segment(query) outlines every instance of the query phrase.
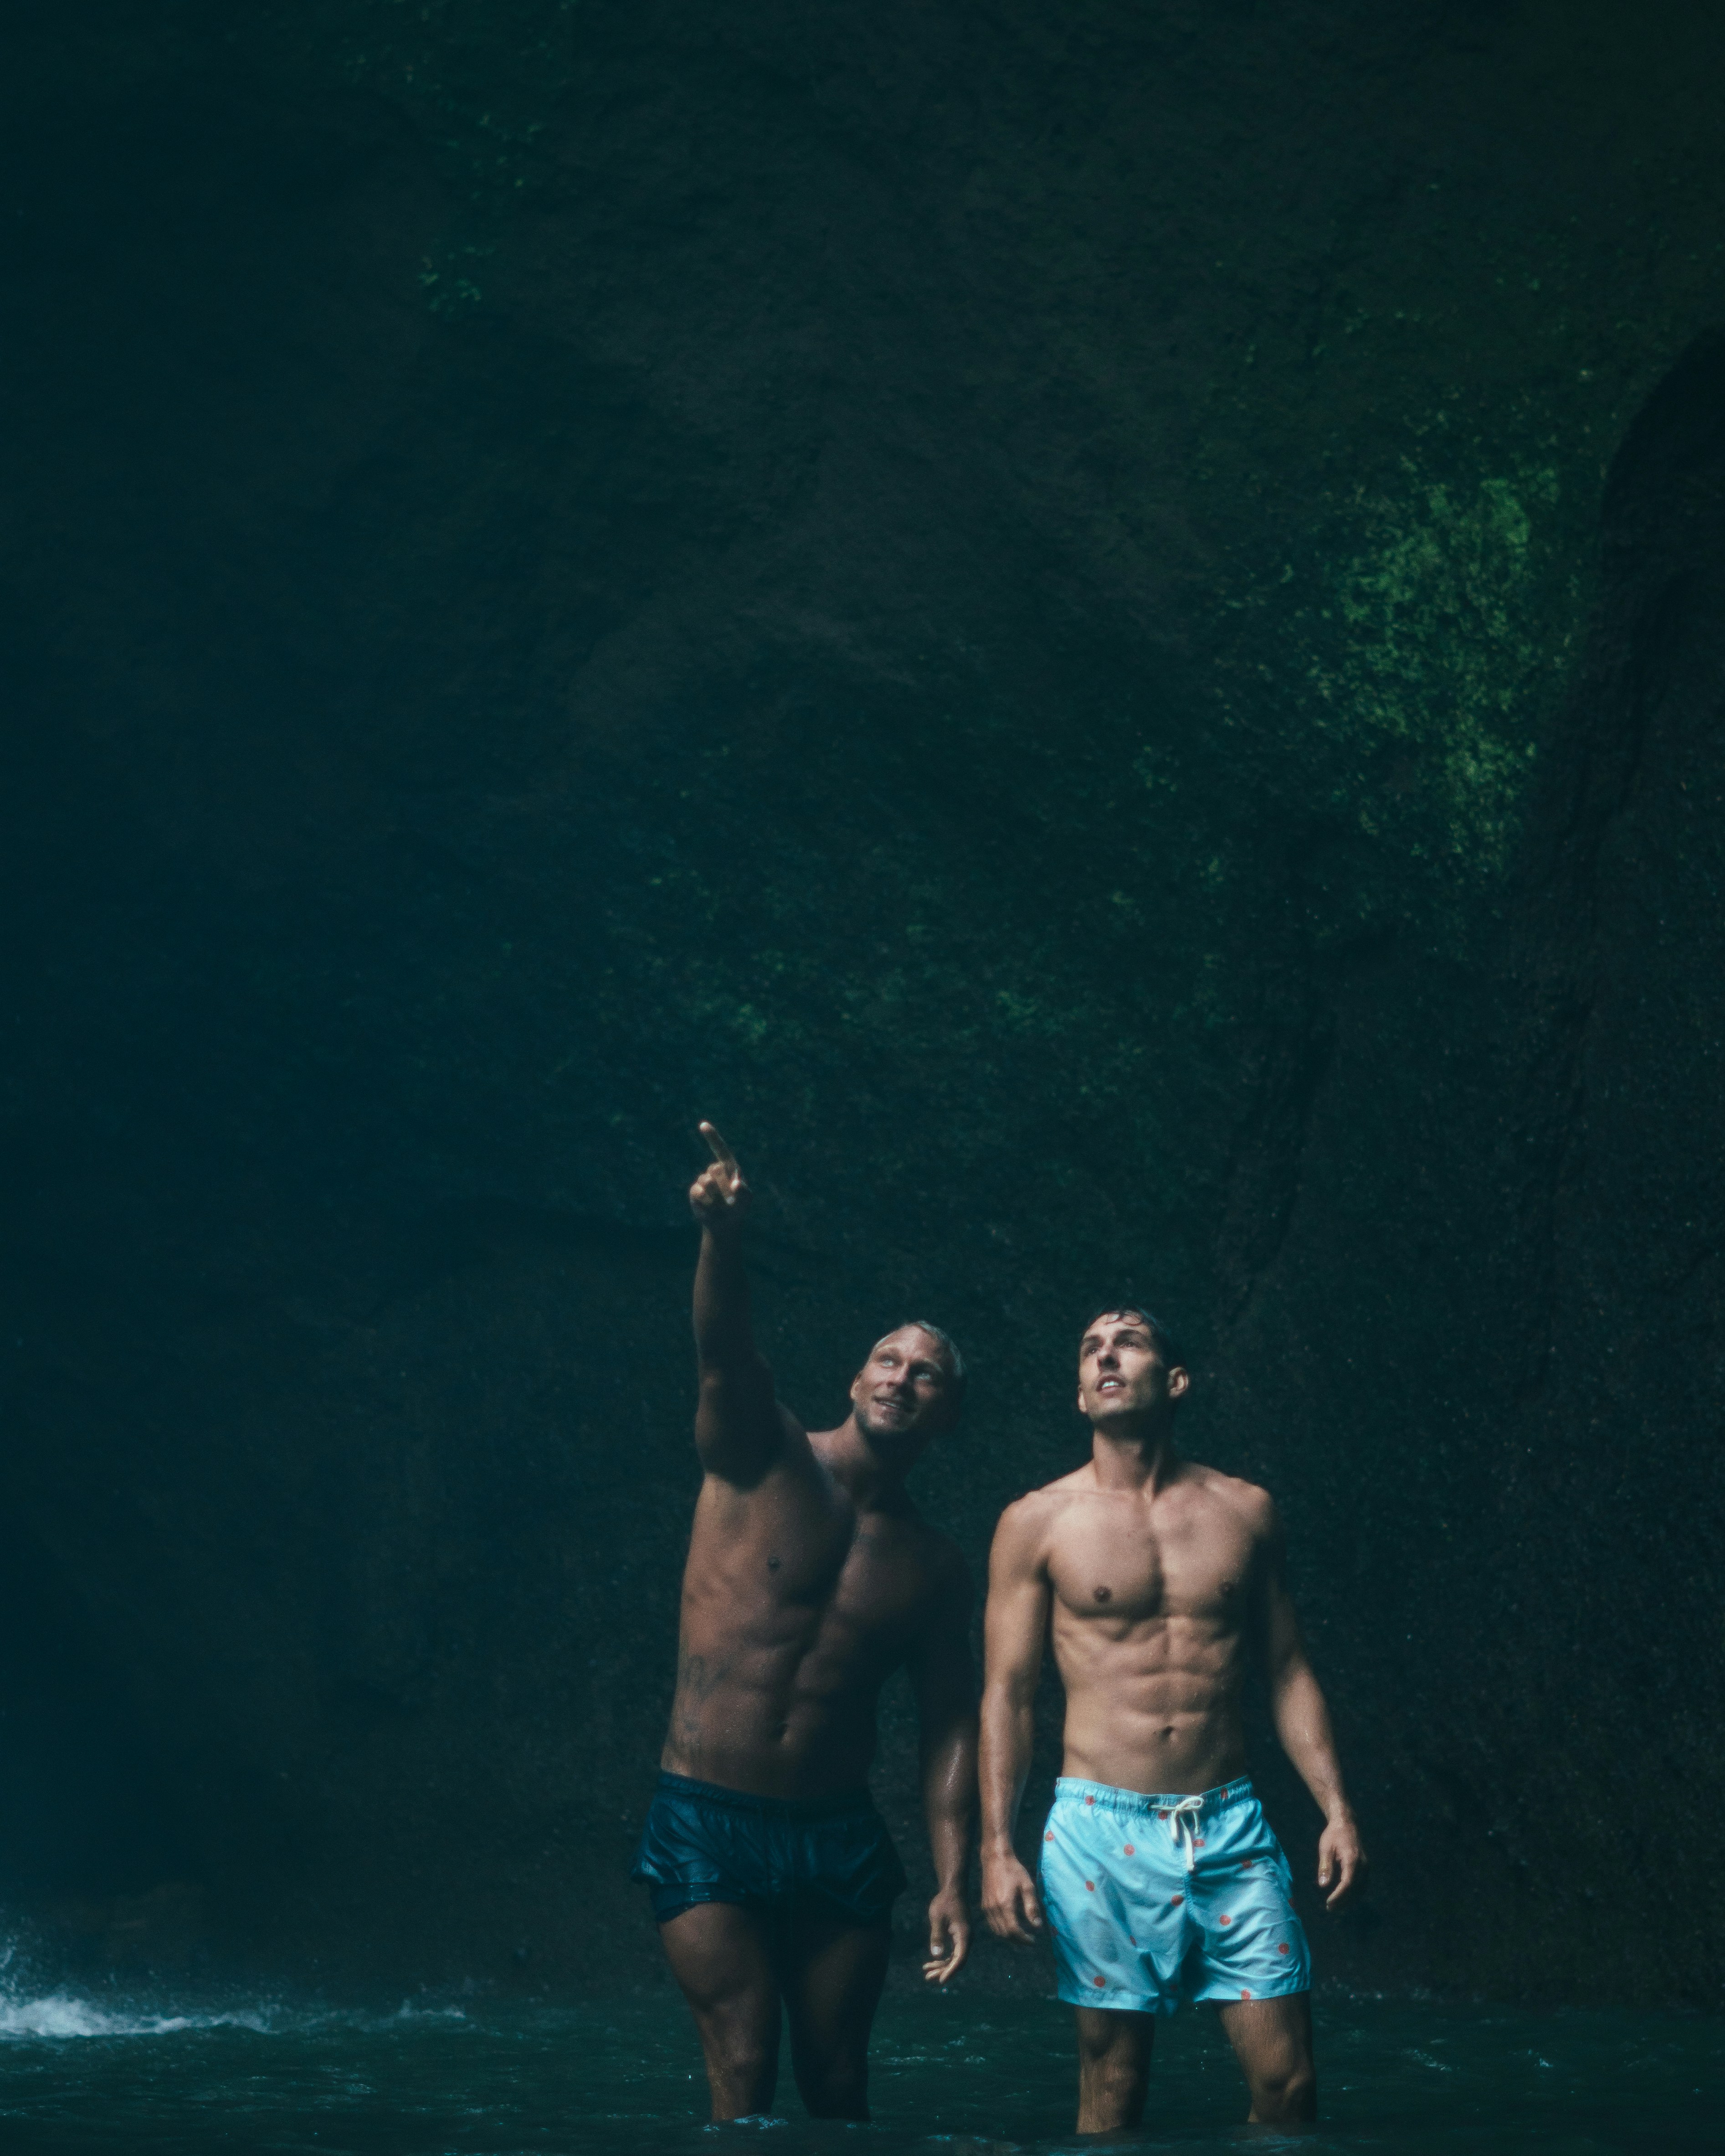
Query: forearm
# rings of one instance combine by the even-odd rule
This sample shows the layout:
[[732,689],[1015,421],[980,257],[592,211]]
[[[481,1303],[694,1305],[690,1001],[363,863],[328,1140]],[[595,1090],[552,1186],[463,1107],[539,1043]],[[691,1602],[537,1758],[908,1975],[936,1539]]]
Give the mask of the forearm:
[[968,1713],[936,1738],[925,1739],[922,1751],[922,1775],[925,1817],[933,1864],[941,1891],[963,1887],[971,1848],[974,1820],[978,1748],[976,1715]]
[[755,1357],[752,1331],[749,1293],[737,1222],[725,1220],[703,1224],[694,1290],[694,1328],[698,1359],[703,1371],[719,1370]]
[[1281,1745],[1327,1820],[1352,1817],[1327,1703],[1312,1669],[1302,1661],[1286,1670],[1273,1687],[1272,1707],[1276,1728]]
[[1034,1695],[998,1683],[985,1691],[981,1718],[979,1778],[983,1851],[1011,1850],[1015,1825],[1031,1758],[1034,1739]]

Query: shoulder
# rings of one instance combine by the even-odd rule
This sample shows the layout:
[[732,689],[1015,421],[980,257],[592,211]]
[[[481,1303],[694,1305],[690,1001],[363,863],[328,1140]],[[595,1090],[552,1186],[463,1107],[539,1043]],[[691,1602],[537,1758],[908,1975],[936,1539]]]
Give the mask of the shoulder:
[[1043,1545],[1060,1517],[1081,1491],[1087,1471],[1081,1469],[1023,1496],[1004,1507],[997,1526],[993,1543],[997,1553],[1029,1552]]
[[1268,1541],[1280,1534],[1280,1521],[1274,1502],[1267,1490],[1247,1481],[1194,1461],[1184,1463],[1194,1491],[1205,1502],[1224,1511],[1258,1539]]

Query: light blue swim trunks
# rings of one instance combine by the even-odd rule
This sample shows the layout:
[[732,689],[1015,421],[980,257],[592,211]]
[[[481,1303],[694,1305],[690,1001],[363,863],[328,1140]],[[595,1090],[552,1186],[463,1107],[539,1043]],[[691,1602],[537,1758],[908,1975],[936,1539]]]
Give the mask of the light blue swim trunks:
[[1062,2001],[1101,2009],[1172,2015],[1183,2000],[1224,2002],[1280,1997],[1308,1991],[1311,1980],[1307,1940],[1291,1902],[1291,1870],[1248,1780],[1239,1780],[1197,1795],[1158,1797],[1062,1777],[1045,1825],[1040,1870],[1042,1897],[1055,1949]]

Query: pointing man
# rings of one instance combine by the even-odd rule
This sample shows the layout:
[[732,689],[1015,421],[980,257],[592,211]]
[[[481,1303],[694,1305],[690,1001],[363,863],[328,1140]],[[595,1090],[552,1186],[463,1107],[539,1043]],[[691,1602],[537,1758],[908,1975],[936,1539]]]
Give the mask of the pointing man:
[[922,1796],[939,1888],[929,1907],[929,1979],[944,1984],[965,1961],[970,1936],[963,1885],[972,1830],[976,1750],[975,1691],[968,1635],[970,1582],[956,1544],[924,1523],[904,1487],[909,1469],[958,1419],[966,1373],[955,1345],[937,1327],[914,1322],[877,1341],[850,1387],[850,1410],[838,1428],[811,1434],[776,1399],[771,1373],[753,1342],[739,1232],[749,1193],[733,1155],[711,1125],[701,1126],[714,1158],[690,1191],[702,1235],[694,1291],[700,1383],[695,1442],[704,1472],[685,1573],[676,1689],[660,1775],[632,1873],[649,1886],[666,1955],[694,2015],[704,2050],[715,2121],[765,2112],[775,2091],[782,2011],[788,2017],[793,2070],[805,2104],[814,2116],[865,2120],[868,2036],[886,1970],[891,1907],[906,1877],[867,1789],[880,1686],[897,1666],[907,1667],[920,1712]]
[[[1047,1921],[1060,1971],[1059,1996],[1077,2008],[1081,2132],[1136,2126],[1144,2107],[1156,2019],[1189,1999],[1214,2003],[1250,2087],[1252,2122],[1283,2125],[1310,2121],[1316,2113],[1307,1940],[1290,1901],[1290,1870],[1248,1780],[1240,1702],[1248,1667],[1262,1664],[1279,1739],[1327,1818],[1318,1847],[1317,1882],[1333,1907],[1352,1892],[1366,1862],[1344,1790],[1326,1704],[1304,1651],[1286,1582],[1280,1522],[1265,1491],[1178,1455],[1174,1412],[1189,1380],[1161,1326],[1142,1309],[1105,1311],[1086,1329],[1079,1350],[1079,1406],[1093,1429],[1091,1461],[1006,1509],[993,1543],[986,1617],[986,1679],[982,1723],[983,1904],[989,1928],[1003,1938],[1029,1941]],[[1032,1705],[1046,1633],[1066,1692],[1063,1772],[1040,1845],[1040,1891],[1014,1851],[1013,1829],[1031,1757]]]

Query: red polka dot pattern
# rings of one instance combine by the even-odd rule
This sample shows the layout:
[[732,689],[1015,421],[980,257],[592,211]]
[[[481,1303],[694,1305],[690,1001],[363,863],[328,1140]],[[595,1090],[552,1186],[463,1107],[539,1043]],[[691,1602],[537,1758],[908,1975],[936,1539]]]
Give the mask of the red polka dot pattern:
[[[1081,1786],[1058,1799],[1055,1816],[1045,1819],[1045,1880],[1051,1915],[1066,1914],[1055,1940],[1065,1998],[1080,1999],[1094,1992],[1099,2007],[1142,2002],[1117,1989],[1122,1984],[1150,1991],[1154,2004],[1170,2006],[1182,1995],[1251,2001],[1275,1994],[1303,1975],[1305,1946],[1293,1943],[1301,1927],[1280,1887],[1282,1866],[1272,1837],[1258,1814],[1246,1819],[1206,1805],[1201,1822],[1194,1811],[1153,1802],[1132,1808],[1100,1789],[1087,1794]],[[1145,1840],[1115,1840],[1125,1814]],[[1146,1831],[1142,1822],[1158,1819],[1178,1833]],[[1127,1927],[1135,1922],[1149,1928],[1143,1943]],[[1176,1973],[1163,1969],[1164,1953],[1179,1965]],[[1183,1875],[1189,1875],[1189,1891],[1174,1890]],[[1117,1975],[1117,1968],[1142,1972],[1138,1978]],[[1081,1889],[1085,1902],[1074,1907],[1072,1897]],[[1183,1941],[1200,1950],[1185,1954]]]

